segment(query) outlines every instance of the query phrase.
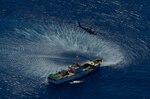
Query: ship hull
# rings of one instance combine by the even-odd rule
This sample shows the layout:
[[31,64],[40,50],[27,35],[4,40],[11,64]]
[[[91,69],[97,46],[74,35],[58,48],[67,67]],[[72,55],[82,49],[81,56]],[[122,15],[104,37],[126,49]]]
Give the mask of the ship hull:
[[60,84],[64,83],[78,79],[83,77],[99,69],[100,67],[100,65],[97,66],[93,69],[89,71],[85,71],[77,74],[70,77],[60,79],[56,80],[50,79],[48,77],[48,82],[54,84]]

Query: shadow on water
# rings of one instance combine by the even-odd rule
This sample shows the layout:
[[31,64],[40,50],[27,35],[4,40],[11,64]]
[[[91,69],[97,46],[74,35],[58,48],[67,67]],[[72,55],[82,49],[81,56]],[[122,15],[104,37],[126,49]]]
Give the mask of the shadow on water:
[[81,63],[90,59],[93,60],[91,59],[95,59],[98,57],[88,55],[83,53],[77,52],[64,52],[60,54],[60,57],[56,58],[58,57],[54,58],[56,57],[45,57],[44,59],[49,61],[53,61],[53,63],[56,63],[57,65],[57,63],[65,65],[68,65],[73,64],[77,62],[81,62]]
[[97,57],[90,55],[89,55],[86,53],[77,52],[73,52],[69,51],[71,52],[65,52],[61,54],[62,57],[66,57],[73,60],[76,60],[77,55],[78,56],[80,60],[81,61],[85,61],[91,59],[95,59]]

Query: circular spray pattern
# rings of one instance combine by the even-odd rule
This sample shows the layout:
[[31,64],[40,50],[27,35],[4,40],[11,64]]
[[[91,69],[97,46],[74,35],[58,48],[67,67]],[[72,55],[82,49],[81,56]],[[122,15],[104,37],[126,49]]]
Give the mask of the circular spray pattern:
[[83,31],[78,28],[66,25],[61,26],[59,25],[54,25],[48,24],[50,25],[34,25],[34,26],[30,28],[20,29],[15,29],[15,33],[16,37],[11,40],[11,44],[8,46],[12,52],[9,57],[9,58],[13,58],[10,60],[16,60],[16,62],[20,65],[19,69],[25,73],[30,74],[43,76],[47,76],[49,73],[54,72],[63,68],[65,68],[69,65],[75,62],[76,55],[77,56],[79,56],[81,62],[91,59],[93,59],[101,57],[105,60],[103,66],[114,65],[115,65],[121,62],[124,58],[124,56],[119,47],[119,46],[111,42],[105,40],[100,37],[92,35],[89,34]]

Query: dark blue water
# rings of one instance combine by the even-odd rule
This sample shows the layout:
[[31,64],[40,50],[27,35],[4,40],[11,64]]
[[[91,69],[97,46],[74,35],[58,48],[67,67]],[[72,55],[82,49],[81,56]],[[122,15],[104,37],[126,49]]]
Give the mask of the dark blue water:
[[[73,99],[150,99],[150,57],[150,11],[149,13],[150,3],[148,0],[133,0],[135,1],[127,0],[0,0],[0,73],[0,99]],[[104,59],[104,63],[99,71],[96,72],[83,79],[83,83],[77,84],[64,84],[57,86],[55,86],[48,84],[46,78],[48,74],[62,69],[73,63],[77,54],[81,61],[101,57]],[[77,27],[77,20],[80,20],[83,25],[93,27],[98,35],[94,36],[88,34]]]

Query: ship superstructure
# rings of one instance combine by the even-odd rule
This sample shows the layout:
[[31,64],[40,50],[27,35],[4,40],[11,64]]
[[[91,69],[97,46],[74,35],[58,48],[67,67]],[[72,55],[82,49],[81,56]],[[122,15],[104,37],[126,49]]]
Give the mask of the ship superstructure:
[[90,60],[85,62],[81,64],[78,63],[68,66],[68,68],[52,74],[49,74],[48,78],[48,82],[50,83],[57,84],[66,83],[64,82],[72,81],[76,79],[80,78],[98,69],[103,62],[102,58],[98,58],[100,59]]

